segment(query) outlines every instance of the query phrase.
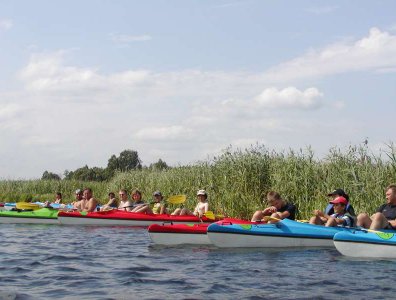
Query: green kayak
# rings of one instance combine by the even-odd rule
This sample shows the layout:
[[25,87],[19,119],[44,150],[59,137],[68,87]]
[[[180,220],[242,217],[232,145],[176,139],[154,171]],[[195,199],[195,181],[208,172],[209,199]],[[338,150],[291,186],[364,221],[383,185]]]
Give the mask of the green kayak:
[[8,210],[0,211],[0,223],[7,223],[9,224],[14,223],[37,224],[59,224],[57,218],[58,214],[58,210],[50,208],[42,208],[35,210]]

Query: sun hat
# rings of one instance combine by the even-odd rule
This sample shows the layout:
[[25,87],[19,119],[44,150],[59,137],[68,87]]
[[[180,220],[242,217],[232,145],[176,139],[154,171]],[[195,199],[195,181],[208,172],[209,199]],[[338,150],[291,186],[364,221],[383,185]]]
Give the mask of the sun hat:
[[208,196],[207,195],[206,191],[202,189],[203,190],[198,190],[197,195],[197,196],[202,195]]
[[333,200],[329,202],[332,204],[336,204],[340,203],[345,205],[349,204],[348,203],[347,199],[341,196],[336,198]]

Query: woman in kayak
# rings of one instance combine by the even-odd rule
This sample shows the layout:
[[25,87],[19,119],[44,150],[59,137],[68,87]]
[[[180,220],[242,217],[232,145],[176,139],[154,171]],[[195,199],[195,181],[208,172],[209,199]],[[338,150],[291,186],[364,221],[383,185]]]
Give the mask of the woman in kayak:
[[118,207],[119,210],[130,211],[131,211],[133,206],[132,202],[128,199],[128,194],[126,190],[124,189],[122,189],[119,191],[120,203]]
[[163,197],[160,191],[155,191],[153,194],[153,206],[152,208],[148,205],[143,202],[145,204],[140,205],[140,207],[137,207],[135,212],[151,214],[167,214],[168,212],[167,213],[166,203],[163,202]]
[[111,210],[114,209],[118,208],[118,202],[115,196],[115,193],[111,192],[107,195],[109,196],[109,200],[106,204],[102,206],[100,210],[103,211]]
[[197,194],[198,202],[193,212],[192,212],[185,208],[178,208],[171,214],[174,215],[194,215],[199,217],[200,219],[209,210],[209,206],[207,198],[208,198],[207,192],[204,190],[198,190]]
[[133,206],[131,211],[134,212],[140,212],[138,213],[144,212],[147,210],[148,206],[148,204],[143,201],[142,198],[142,193],[137,189],[136,189],[132,191],[131,195],[133,202],[132,206]]
[[354,226],[354,222],[355,220],[353,216],[347,212],[346,208],[348,203],[347,198],[340,196],[329,202],[333,205],[334,210],[334,214],[328,215],[319,210],[314,210],[314,216],[310,219],[309,223],[317,225],[325,225],[326,227],[345,226],[351,227]]
[[272,191],[267,194],[267,199],[266,201],[269,206],[263,210],[259,210],[254,213],[251,220],[252,222],[256,222],[261,221],[267,216],[271,220],[267,221],[271,223],[287,218],[293,220],[295,219],[296,209],[295,205],[287,202],[280,196],[280,194],[274,191]]

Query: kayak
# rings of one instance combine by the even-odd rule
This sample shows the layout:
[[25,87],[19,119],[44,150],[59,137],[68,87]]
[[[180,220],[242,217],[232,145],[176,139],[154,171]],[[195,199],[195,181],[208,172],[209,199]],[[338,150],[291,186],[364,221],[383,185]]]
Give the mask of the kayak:
[[161,245],[169,245],[192,244],[196,244],[200,245],[211,244],[207,236],[207,229],[209,224],[204,223],[200,224],[167,224],[161,225],[157,224],[153,224],[148,227],[148,232],[149,236],[153,243]]
[[334,237],[334,244],[337,250],[342,254],[346,256],[356,257],[377,258],[396,258],[396,231],[392,230],[384,230],[380,232],[368,232],[364,230],[358,230],[347,232],[339,232]]
[[0,211],[0,223],[6,223],[10,224],[13,223],[36,224],[59,224],[57,219],[58,211],[54,209],[48,208],[42,208],[35,210],[8,210]]
[[152,224],[173,223],[179,224],[192,223],[210,223],[215,221],[206,217],[199,218],[195,216],[186,215],[182,216],[177,216],[165,214],[151,214],[130,212],[119,210],[110,210],[111,211],[88,212],[59,212],[58,219],[61,224],[70,225],[109,225],[144,226],[148,226]]
[[[206,245],[211,243],[207,235],[207,229],[210,223],[200,223],[196,224],[153,224],[148,227],[148,232],[149,236],[153,243],[161,245],[176,245],[185,244]],[[236,219],[232,219],[228,218],[222,221],[218,221],[218,222],[251,223],[243,220]]]
[[296,247],[334,247],[333,238],[337,232],[349,230],[343,227],[328,227],[317,225],[313,225],[306,223],[302,223],[287,219],[285,219],[277,223],[272,224],[264,223],[248,222],[244,224],[238,224],[231,222],[219,222],[211,224],[208,228],[208,236],[210,241],[218,247]]
[[[45,203],[43,202],[39,202],[27,203],[23,202],[23,207],[19,207],[22,209],[34,209],[38,208],[34,206],[39,206],[44,207]],[[50,203],[50,206],[55,209],[73,209],[73,205],[71,204],[64,204]],[[11,210],[14,208],[18,208],[18,201],[17,203],[13,202],[8,202],[10,203],[3,203],[3,205],[2,205],[4,210]],[[27,207],[30,205],[31,205],[31,207]]]

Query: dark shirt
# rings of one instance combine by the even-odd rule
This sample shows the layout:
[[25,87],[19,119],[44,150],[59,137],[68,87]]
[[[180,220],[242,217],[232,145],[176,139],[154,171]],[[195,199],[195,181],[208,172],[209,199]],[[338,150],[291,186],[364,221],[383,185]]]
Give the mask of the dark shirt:
[[285,205],[278,210],[278,212],[283,212],[288,211],[290,215],[286,219],[295,220],[296,206],[290,203],[286,203]]
[[387,220],[395,220],[396,218],[396,205],[384,204],[377,209],[377,212],[379,212],[383,214]]

